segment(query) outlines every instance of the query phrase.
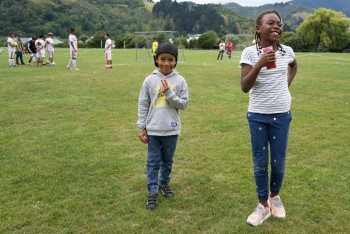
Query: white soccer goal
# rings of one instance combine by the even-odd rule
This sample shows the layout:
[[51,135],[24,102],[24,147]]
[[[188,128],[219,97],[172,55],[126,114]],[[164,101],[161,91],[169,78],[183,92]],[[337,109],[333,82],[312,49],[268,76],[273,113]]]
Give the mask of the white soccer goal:
[[[136,60],[139,61],[153,61],[153,56],[152,58],[151,50],[153,38],[156,38],[159,44],[163,43],[168,42],[174,43],[177,47],[177,41],[176,39],[180,37],[180,35],[178,31],[138,31],[140,32],[135,32],[135,42]],[[184,62],[184,54],[182,50],[182,59]],[[178,61],[180,57],[180,49],[179,48],[179,52]]]

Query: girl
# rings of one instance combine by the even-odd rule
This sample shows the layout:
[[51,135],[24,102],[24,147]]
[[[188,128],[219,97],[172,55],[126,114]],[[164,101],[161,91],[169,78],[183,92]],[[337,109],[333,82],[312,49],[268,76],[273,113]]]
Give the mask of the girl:
[[[288,89],[297,71],[297,64],[293,50],[289,47],[278,43],[283,30],[283,24],[280,16],[276,11],[272,10],[261,13],[256,20],[256,32],[255,37],[256,45],[245,48],[242,54],[240,63],[241,67],[241,88],[243,92],[250,92],[250,98],[247,116],[250,130],[254,168],[254,174],[256,186],[256,191],[259,202],[258,206],[248,218],[247,223],[256,226],[262,223],[272,215],[279,218],[285,218],[286,213],[279,195],[283,180],[285,168],[285,162],[289,127],[292,116],[290,111],[291,97]],[[270,148],[270,153],[271,173],[269,182],[268,169],[268,149]]]

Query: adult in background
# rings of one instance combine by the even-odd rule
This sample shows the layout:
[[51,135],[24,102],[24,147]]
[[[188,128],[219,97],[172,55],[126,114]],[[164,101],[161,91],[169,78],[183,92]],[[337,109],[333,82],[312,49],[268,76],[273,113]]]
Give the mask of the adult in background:
[[28,64],[26,65],[30,65],[32,61],[33,62],[35,63],[36,61],[36,53],[37,53],[35,44],[36,38],[32,37],[32,38],[28,43],[27,48],[30,54]]
[[25,63],[23,61],[23,45],[21,39],[21,34],[19,34],[16,39],[17,43],[16,52],[16,64],[19,65],[20,65],[19,62],[19,58],[21,62],[21,65],[25,65]]
[[68,70],[77,70],[75,71],[81,70],[77,68],[76,57],[77,59],[78,49],[78,43],[76,35],[77,30],[75,29],[77,28],[71,28],[69,37],[70,55],[70,59],[68,64],[67,67]]
[[15,42],[14,37],[14,33],[10,32],[9,35],[8,40],[7,38],[8,52],[8,61],[9,67],[14,67],[16,66],[14,62],[14,57],[16,50],[17,43]]

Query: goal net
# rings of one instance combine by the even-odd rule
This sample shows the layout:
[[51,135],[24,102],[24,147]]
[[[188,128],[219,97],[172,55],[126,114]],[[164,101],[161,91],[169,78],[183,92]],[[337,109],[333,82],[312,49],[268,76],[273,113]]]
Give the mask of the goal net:
[[[166,42],[170,42],[174,44],[178,47],[178,40],[177,40],[180,36],[179,32],[177,31],[142,31],[138,32],[135,32],[135,42],[136,60],[139,61],[153,61],[152,51],[151,53],[153,38],[156,38],[159,44],[165,43]],[[179,50],[179,54],[178,59],[179,61],[180,53],[180,49],[178,48]],[[184,55],[182,50],[182,55],[184,61]]]

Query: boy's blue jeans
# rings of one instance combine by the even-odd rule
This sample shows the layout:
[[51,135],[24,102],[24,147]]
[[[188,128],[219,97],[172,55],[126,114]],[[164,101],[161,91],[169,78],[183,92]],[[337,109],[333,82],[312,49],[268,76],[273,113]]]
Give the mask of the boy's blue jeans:
[[[170,174],[172,170],[173,160],[174,153],[175,153],[178,135],[166,136],[154,136],[148,135],[148,148],[147,171],[147,187],[149,193],[157,193],[158,191],[159,184],[161,185],[168,184],[170,180]],[[159,176],[159,170],[160,172],[160,179]]]
[[291,111],[285,113],[271,114],[261,114],[249,112],[247,113],[247,117],[249,125],[251,138],[253,163],[254,163],[254,174],[256,186],[256,190],[259,201],[264,201],[268,200],[268,190],[269,177],[268,179],[269,145],[270,147],[270,164],[271,168],[270,183],[270,191],[274,194],[278,194],[281,188],[284,176],[286,153],[288,138],[289,128],[292,118]]

